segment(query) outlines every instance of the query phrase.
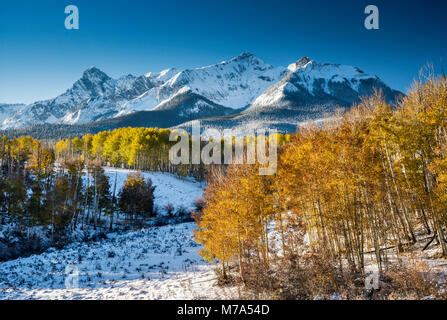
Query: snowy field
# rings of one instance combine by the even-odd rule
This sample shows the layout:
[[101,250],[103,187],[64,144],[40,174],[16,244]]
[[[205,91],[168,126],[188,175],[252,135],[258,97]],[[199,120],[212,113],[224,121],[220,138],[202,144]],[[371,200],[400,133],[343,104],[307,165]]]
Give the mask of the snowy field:
[[[41,254],[0,263],[0,299],[226,299],[231,294],[214,286],[216,279],[213,264],[206,263],[198,254],[199,245],[193,240],[195,223],[183,223],[183,224],[154,227],[144,230],[107,234],[107,238],[96,242],[75,242],[60,250],[50,249]],[[155,187],[155,205],[162,210],[163,206],[171,204],[176,208],[192,208],[194,200],[202,196],[201,184],[191,179],[181,179],[172,174],[153,172],[142,174],[151,178]],[[117,190],[120,189],[130,171],[122,169],[105,168],[112,189],[117,172]]]
[[[183,223],[135,231],[111,233],[107,234],[104,240],[88,242],[75,242],[60,250],[50,249],[41,254],[0,263],[0,300],[11,299],[121,299],[226,299],[237,298],[237,288],[223,288],[216,286],[215,265],[204,261],[198,254],[200,247],[194,240],[195,223]],[[202,195],[200,184],[190,179],[179,179],[175,175],[163,173],[143,173],[146,177],[150,176],[156,188],[155,203],[160,208],[170,203],[176,208],[182,207],[191,208],[195,199]],[[438,258],[440,248],[433,243],[427,250],[422,252],[422,248],[428,239],[422,239],[413,250],[419,252],[422,259],[428,263],[439,279],[446,280],[447,264],[445,259]],[[110,176],[111,189],[116,176],[118,191],[130,171],[120,169],[106,168],[106,174]],[[269,243],[280,243],[273,225],[271,225]],[[389,258],[393,259],[394,255],[391,251]],[[403,256],[403,260],[410,259]]]
[[[214,286],[216,279],[213,269],[214,265],[206,263],[198,254],[198,245],[193,239],[194,222],[179,225],[158,227],[121,234],[110,234],[107,239],[92,243],[75,243],[62,250],[51,250],[43,254],[0,263],[0,299],[226,299],[229,293]],[[67,288],[66,283],[70,286],[76,285],[77,278],[78,288]]]
[[[172,204],[176,210],[181,207],[188,209],[193,208],[194,201],[202,196],[203,191],[201,187],[200,183],[189,177],[182,179],[173,174],[158,172],[142,172],[142,174],[146,179],[150,177],[154,186],[156,187],[154,203],[155,207],[162,211],[165,205]],[[117,183],[116,192],[118,193],[125,181],[128,174],[137,171],[105,167],[105,172],[109,179],[111,191],[112,193],[113,191],[115,180],[115,175],[117,175]]]

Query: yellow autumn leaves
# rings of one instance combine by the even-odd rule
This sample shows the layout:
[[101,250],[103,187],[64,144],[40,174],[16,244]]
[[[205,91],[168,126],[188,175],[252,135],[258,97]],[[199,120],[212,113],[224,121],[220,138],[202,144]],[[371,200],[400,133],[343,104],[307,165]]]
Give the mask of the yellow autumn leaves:
[[394,107],[387,104],[379,93],[367,99],[340,118],[328,120],[321,125],[309,125],[290,137],[291,142],[280,148],[277,174],[273,176],[259,176],[255,165],[230,165],[225,172],[215,173],[210,179],[204,195],[206,206],[198,220],[197,241],[203,245],[202,256],[210,261],[219,260],[225,268],[231,263],[240,263],[245,259],[259,259],[268,263],[269,257],[279,252],[277,244],[272,243],[272,229],[279,235],[281,252],[299,254],[303,238],[296,235],[306,233],[312,248],[323,247],[335,258],[347,262],[350,268],[363,271],[365,254],[372,253],[381,269],[388,261],[385,247],[396,246],[400,251],[424,235],[435,235],[439,241],[442,253],[447,256],[445,228],[447,219],[447,78],[430,78],[423,82],[417,82],[407,96]]

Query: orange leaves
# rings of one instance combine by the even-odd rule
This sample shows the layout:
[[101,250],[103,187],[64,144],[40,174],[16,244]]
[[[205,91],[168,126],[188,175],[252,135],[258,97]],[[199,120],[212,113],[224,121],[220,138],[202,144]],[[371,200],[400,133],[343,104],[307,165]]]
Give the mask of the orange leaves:
[[257,166],[231,165],[225,174],[221,171],[212,172],[204,197],[207,204],[198,223],[199,228],[196,232],[196,239],[204,248],[201,253],[204,258],[210,260],[216,259],[223,262],[232,261],[254,247],[260,250],[264,246],[263,241],[265,234],[265,222],[268,221],[273,209],[271,198],[271,191],[266,181],[267,177],[258,175]]
[[277,175],[261,178],[253,170],[254,166],[230,166],[226,172],[211,177],[205,195],[206,206],[197,231],[197,239],[203,246],[202,254],[208,258],[223,261],[234,261],[242,259],[248,254],[268,255],[268,234],[266,226],[273,223],[282,234],[283,248],[294,248],[293,240],[306,229],[312,244],[329,248],[334,256],[343,257],[353,269],[362,268],[364,250],[374,250],[380,255],[379,249],[393,243],[402,244],[414,238],[415,226],[429,226],[442,235],[447,219],[447,79],[431,79],[426,84],[417,86],[403,101],[396,111],[386,103],[380,93],[370,97],[335,121],[329,120],[320,127],[309,125],[293,135],[278,137],[281,141],[291,142],[280,148]]

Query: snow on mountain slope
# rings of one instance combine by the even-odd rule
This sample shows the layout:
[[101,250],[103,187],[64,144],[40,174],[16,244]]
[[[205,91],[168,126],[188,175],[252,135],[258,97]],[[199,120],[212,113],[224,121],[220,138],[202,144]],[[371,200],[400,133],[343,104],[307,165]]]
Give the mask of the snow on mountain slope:
[[169,99],[161,103],[151,111],[168,112],[174,113],[177,117],[186,119],[190,118],[203,117],[218,116],[230,114],[235,112],[234,109],[228,108],[217,104],[206,98],[205,97],[193,92],[189,87],[184,87]]
[[[190,120],[227,116],[233,113],[241,112],[240,120],[245,117],[249,117],[252,123],[264,123],[272,118],[276,121],[297,122],[311,118],[320,118],[338,106],[348,107],[362,96],[371,94],[375,88],[382,90],[389,101],[393,101],[400,93],[388,87],[378,77],[369,75],[355,67],[315,62],[305,57],[289,65],[288,68],[271,66],[250,53],[244,53],[232,59],[216,64],[199,68],[182,70],[167,69],[157,73],[148,73],[138,77],[127,75],[116,80],[111,78],[97,68],[92,67],[85,71],[81,79],[75,82],[74,86],[55,99],[36,102],[21,108],[2,122],[0,129],[11,129],[38,124],[80,124],[103,120],[113,120],[114,124],[128,125],[128,117],[140,111],[158,111],[153,114],[146,114],[149,124],[161,127],[177,125]],[[321,110],[309,110],[316,106],[322,106]],[[229,118],[225,118],[223,122],[228,123]],[[240,123],[230,124],[230,127]]]
[[287,73],[287,69],[282,67],[274,67],[265,63],[251,54],[245,53],[235,58],[218,64],[200,68],[180,71],[175,69],[167,69],[158,73],[149,73],[139,77],[128,75],[116,80],[111,78],[99,69],[92,67],[86,70],[80,80],[76,81],[72,88],[54,99],[36,102],[23,108],[2,121],[1,129],[15,128],[44,123],[54,123],[75,124],[101,120],[124,115],[138,111],[149,110],[153,109],[162,103],[167,102],[177,94],[188,89],[219,105],[235,109],[243,108],[268,87],[279,80]]
[[69,124],[87,122],[110,117],[116,113],[117,106],[131,98],[139,95],[146,91],[151,87],[151,83],[144,77],[138,77],[128,76],[115,80],[111,78],[103,72],[95,67],[91,67],[84,72],[82,77],[69,89],[61,95],[53,99],[33,103],[22,108],[17,112],[3,121],[2,128],[17,128],[42,123],[55,123],[60,122]]
[[262,111],[266,109],[273,109],[276,107],[302,107],[308,105],[331,105],[335,107],[337,105],[348,107],[353,103],[359,101],[360,96],[372,94],[375,89],[382,90],[388,100],[392,101],[401,93],[390,88],[376,76],[372,76],[355,67],[336,64],[324,63],[319,63],[308,58],[304,57],[297,62],[289,66],[290,73],[277,83],[268,88],[263,94],[256,98],[244,112],[246,114]]
[[175,68],[169,68],[157,73],[151,72],[148,73],[144,76],[149,79],[150,79],[152,83],[159,85],[161,85],[179,72],[179,70]]
[[169,101],[169,99],[173,97],[168,96],[162,97],[159,93],[159,88],[164,85],[166,81],[167,81],[180,72],[180,71],[174,68],[170,68],[162,71],[158,73],[149,72],[144,76],[147,80],[151,82],[152,86],[151,88],[135,98],[125,102],[117,111],[114,117],[118,117],[126,115],[132,113],[140,111],[145,111],[153,109],[158,105],[163,102]]
[[[337,108],[349,108],[352,104],[360,101],[360,97],[373,94],[376,89],[382,91],[388,101],[393,102],[401,93],[392,89],[382,82],[378,77],[369,75],[355,67],[311,61],[308,57],[304,57],[287,67],[290,72],[279,81],[268,88],[250,104],[250,106],[238,114],[222,117],[214,117],[201,119],[202,129],[209,128],[226,129],[230,127],[235,135],[249,134],[250,130],[257,129],[275,129],[280,132],[285,133],[295,132],[301,123],[313,120],[319,120],[331,117]],[[187,122],[173,127],[189,130],[191,122]]]
[[278,81],[288,72],[284,67],[274,67],[267,64],[250,53],[244,53],[239,56],[230,60],[218,64],[200,68],[182,71],[168,81],[162,88],[162,92],[169,92],[187,86],[193,91],[201,95],[218,104],[235,109],[242,108],[246,106],[269,86]]
[[0,103],[0,122],[3,122],[4,120],[12,115],[18,111],[23,107],[26,105],[22,104],[10,104]]
[[297,61],[289,65],[288,68],[289,71],[293,72],[303,67],[309,63],[310,61],[310,60],[307,56],[303,57]]
[[[132,75],[127,75],[116,80],[110,79],[111,90],[103,94],[93,94],[85,98],[81,104],[78,104],[69,110],[59,122],[67,124],[83,123],[111,118],[116,115],[118,109],[129,100],[139,96],[155,85],[150,77],[142,76],[136,77]],[[93,82],[93,85],[101,85],[104,81],[105,78],[98,78],[96,82]]]
[[218,64],[194,69],[189,69],[175,73],[175,70],[168,70],[172,77],[160,86],[151,89],[140,97],[130,101],[122,107],[117,116],[128,114],[132,112],[155,109],[159,105],[167,102],[179,93],[189,90],[202,96],[217,104],[230,108],[237,109],[245,107],[268,87],[282,78],[289,71],[282,67],[274,67],[267,64],[250,53],[244,53],[228,61],[224,61]]

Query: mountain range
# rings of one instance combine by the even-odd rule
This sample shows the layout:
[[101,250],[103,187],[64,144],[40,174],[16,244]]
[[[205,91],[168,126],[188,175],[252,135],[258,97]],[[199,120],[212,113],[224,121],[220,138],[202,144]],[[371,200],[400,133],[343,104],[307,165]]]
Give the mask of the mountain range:
[[0,104],[0,129],[19,133],[34,131],[38,128],[63,128],[71,133],[96,132],[103,130],[126,126],[169,127],[188,128],[190,121],[200,119],[203,127],[232,128],[243,133],[248,128],[274,128],[282,132],[295,131],[298,124],[304,121],[325,118],[339,108],[347,108],[375,90],[382,90],[387,100],[391,102],[403,93],[392,89],[376,76],[369,75],[358,68],[330,63],[320,63],[304,57],[286,67],[276,67],[266,63],[250,53],[243,53],[233,59],[212,65],[193,69],[179,70],[172,68],[156,73],[149,73],[139,76],[127,75],[114,80],[96,67],[88,68],[70,89],[53,99],[35,102],[27,105],[17,104]]

